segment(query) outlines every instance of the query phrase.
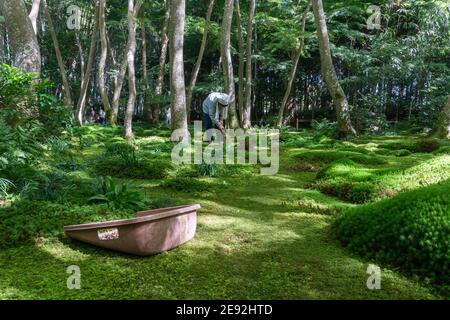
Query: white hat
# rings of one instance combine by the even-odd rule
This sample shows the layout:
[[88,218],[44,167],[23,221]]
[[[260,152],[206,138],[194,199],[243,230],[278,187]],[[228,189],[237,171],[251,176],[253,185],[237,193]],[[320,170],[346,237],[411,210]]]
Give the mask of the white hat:
[[226,106],[228,106],[230,103],[230,96],[226,94],[221,94],[218,99],[218,102],[223,105]]

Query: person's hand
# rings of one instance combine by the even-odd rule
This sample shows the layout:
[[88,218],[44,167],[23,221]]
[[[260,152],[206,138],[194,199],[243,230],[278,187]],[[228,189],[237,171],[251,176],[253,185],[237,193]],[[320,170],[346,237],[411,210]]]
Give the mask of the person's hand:
[[225,130],[224,126],[222,122],[219,122],[218,125],[219,130],[221,131],[224,136],[225,134]]

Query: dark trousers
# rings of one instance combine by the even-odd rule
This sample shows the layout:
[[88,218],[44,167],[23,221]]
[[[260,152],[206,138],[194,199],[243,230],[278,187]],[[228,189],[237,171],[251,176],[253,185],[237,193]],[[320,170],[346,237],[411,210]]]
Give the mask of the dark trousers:
[[203,130],[206,131],[215,127],[210,117],[207,113],[203,113]]
[[[205,132],[210,129],[216,128],[217,130],[217,126],[213,124],[213,123],[210,117],[207,113],[203,113],[203,128],[204,132]],[[207,135],[207,141],[210,142],[214,140],[214,136]]]

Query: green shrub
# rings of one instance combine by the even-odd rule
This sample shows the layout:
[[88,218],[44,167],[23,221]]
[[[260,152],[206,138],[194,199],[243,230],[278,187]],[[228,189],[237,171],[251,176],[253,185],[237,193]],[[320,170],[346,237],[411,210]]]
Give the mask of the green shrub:
[[166,160],[138,160],[135,164],[131,165],[119,157],[102,156],[94,162],[93,170],[96,175],[103,176],[109,175],[118,178],[141,179],[160,179],[165,178],[172,167],[171,163]]
[[295,158],[303,162],[312,163],[320,165],[328,164],[336,160],[343,159],[349,159],[355,162],[363,164],[376,165],[385,164],[386,160],[381,157],[377,156],[373,154],[364,154],[356,152],[335,150],[315,150],[303,151],[296,154]]
[[450,180],[436,185],[403,193],[391,199],[348,209],[339,214],[333,226],[335,233],[344,246],[366,257],[397,266],[408,272],[427,278],[437,284],[445,285],[449,288],[450,280]]
[[369,181],[349,181],[342,178],[335,178],[328,180],[319,180],[313,184],[315,188],[324,193],[330,195],[338,197],[340,199],[354,203],[364,203],[376,199],[380,191],[380,186]]
[[247,176],[253,172],[255,167],[248,165],[226,164],[209,164],[203,163],[199,165],[193,165],[195,173],[190,175],[191,176],[200,177],[204,176],[213,177],[242,177]]
[[406,149],[399,149],[393,150],[382,148],[379,149],[374,151],[376,154],[388,156],[402,157],[406,157],[412,155],[412,153],[410,150]]
[[324,136],[327,137],[335,137],[337,132],[337,123],[335,122],[331,122],[325,118],[320,121],[318,121],[314,120],[311,124],[314,134],[315,139],[319,139],[319,138]]
[[11,207],[5,208],[0,208],[0,247],[11,247],[30,242],[39,237],[54,238],[62,238],[64,235],[63,227],[66,225],[96,222],[133,217],[132,212],[128,210],[123,210],[117,211],[108,209],[106,205],[83,206],[51,203],[44,201],[23,201],[14,203]]
[[206,191],[210,189],[210,184],[206,182],[194,178],[184,177],[176,177],[165,180],[162,184],[162,186],[168,188],[173,189],[178,191],[191,192],[197,192]]
[[116,156],[120,158],[123,165],[126,166],[133,166],[137,165],[139,161],[137,154],[137,146],[128,142],[125,141],[121,142],[117,142],[107,143],[105,146],[105,156]]
[[438,149],[439,149],[440,145],[439,140],[430,138],[426,139],[422,139],[418,141],[415,147],[415,151],[418,152],[430,153]]
[[38,124],[40,130],[39,135],[42,136],[56,135],[60,134],[62,130],[66,129],[72,125],[70,111],[66,108],[52,95],[48,92],[52,85],[47,80],[36,80],[32,73],[24,73],[14,67],[9,66],[5,64],[0,64],[0,116],[11,128],[24,127],[29,127],[32,122],[34,125]]
[[393,140],[386,140],[381,142],[380,144],[380,148],[382,148],[390,150],[405,150],[414,151],[415,148],[417,143],[416,141],[406,137],[401,137],[403,138],[397,138]]
[[10,181],[6,179],[2,178],[0,178],[0,197],[4,197],[8,196],[8,190],[15,185]]
[[152,209],[165,208],[169,207],[173,207],[179,205],[179,203],[173,199],[168,197],[158,197],[160,198],[152,199],[150,200],[147,205],[147,208]]
[[110,177],[102,177],[98,179],[97,186],[98,194],[88,199],[89,202],[102,203],[106,203],[110,209],[143,209],[145,205],[143,198],[139,192],[131,190],[128,184],[120,183],[116,182]]

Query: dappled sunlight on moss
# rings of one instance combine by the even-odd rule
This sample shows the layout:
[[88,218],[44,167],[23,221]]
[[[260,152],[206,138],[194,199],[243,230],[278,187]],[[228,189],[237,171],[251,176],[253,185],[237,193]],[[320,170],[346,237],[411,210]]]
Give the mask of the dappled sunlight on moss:
[[[331,178],[340,176],[350,181],[361,181],[392,175],[428,162],[432,163],[437,156],[430,154],[413,154],[401,157],[373,153],[388,143],[400,143],[403,138],[364,138],[341,142],[329,138],[316,142],[311,137],[300,133],[292,133],[296,138],[281,146],[279,175],[261,176],[257,167],[227,169],[215,176],[200,175],[196,166],[174,166],[168,169],[168,176],[163,179],[118,179],[123,182],[128,182],[150,201],[181,204],[199,203],[197,233],[193,240],[174,250],[151,257],[134,257],[61,238],[50,240],[46,236],[36,244],[0,250],[0,297],[76,299],[95,298],[118,299],[294,299],[330,299],[349,298],[358,299],[421,298],[425,299],[435,297],[428,288],[388,268],[383,268],[383,290],[369,291],[366,286],[368,260],[350,254],[330,235],[330,226],[335,214],[354,206],[310,187],[315,180],[317,160],[322,168],[336,160],[350,158],[355,166],[336,166],[335,171],[328,173]],[[171,132],[161,129],[144,128],[136,133],[136,142],[145,157],[170,161],[171,146],[167,142]],[[86,130],[97,136],[95,143],[81,148],[77,158],[88,166],[75,173],[84,179],[89,179],[92,161],[104,153],[106,143],[122,140],[114,135],[120,131],[94,126]],[[66,267],[71,264],[79,264],[82,271],[82,290],[67,290],[65,286],[67,278]],[[111,219],[115,215],[107,212],[99,216],[87,210],[80,221]],[[300,153],[315,167],[308,171],[306,167],[291,168],[301,160]],[[173,179],[184,178],[182,185]],[[15,279],[20,271],[22,279]],[[59,215],[65,217],[67,209]]]

